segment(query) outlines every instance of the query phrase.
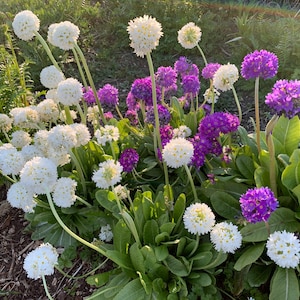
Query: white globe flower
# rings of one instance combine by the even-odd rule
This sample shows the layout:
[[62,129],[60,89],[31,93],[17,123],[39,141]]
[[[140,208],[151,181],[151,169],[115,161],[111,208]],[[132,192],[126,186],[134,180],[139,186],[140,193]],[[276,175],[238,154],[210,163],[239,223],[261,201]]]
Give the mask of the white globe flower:
[[18,175],[19,173],[22,169],[26,162],[21,152],[16,149],[15,147],[10,144],[6,145],[5,143],[4,145],[0,146],[0,170],[3,174],[4,175]]
[[182,137],[180,138],[185,138],[189,137],[192,133],[191,129],[185,125],[182,125],[177,128],[174,128],[173,131],[173,139],[175,138]]
[[116,141],[119,139],[120,133],[119,135],[119,130],[116,126],[110,125],[106,125],[103,127],[101,127],[95,131],[94,136],[96,137],[98,145],[99,144],[105,146],[106,142]]
[[149,53],[153,50],[158,46],[160,37],[163,35],[162,30],[161,24],[154,18],[145,14],[143,17],[138,17],[134,19],[129,21],[127,29],[131,43],[130,45],[134,50],[137,56],[143,57]]
[[56,249],[51,244],[47,243],[46,244],[42,244],[37,248],[30,252],[25,258],[23,267],[26,272],[28,277],[34,279],[38,279],[46,275],[52,275],[54,272],[54,266],[58,264],[58,254]]
[[75,190],[76,190],[77,182],[74,180],[70,178],[64,177],[60,177],[57,181],[54,187],[53,192],[53,201],[57,206],[62,207],[70,207],[75,203],[76,199]]
[[40,25],[40,21],[36,15],[31,11],[27,10],[24,10],[15,15],[14,19],[12,23],[12,26],[15,33],[18,37],[19,38],[26,41],[30,40],[34,37],[36,32],[38,32]]
[[64,74],[53,65],[52,65],[42,69],[42,70],[40,73],[40,80],[43,85],[44,86],[49,89],[53,89],[57,88],[58,84],[65,79]]
[[86,145],[90,140],[91,139],[91,135],[88,128],[85,124],[77,123],[73,123],[75,124],[71,124],[70,126],[74,131],[76,135],[77,142],[75,146],[76,147],[78,147],[82,145]]
[[29,133],[25,131],[21,130],[17,130],[13,132],[11,136],[11,142],[14,147],[18,148],[22,148],[27,145],[29,145],[32,141],[32,139]]
[[233,84],[237,81],[239,77],[239,73],[237,67],[233,64],[229,64],[224,65],[221,66],[215,73],[213,77],[213,84],[215,88],[220,90],[222,91],[226,91],[232,89]]
[[38,104],[36,108],[37,112],[38,112],[40,121],[45,122],[56,122],[59,117],[59,109],[57,103],[55,103],[55,101],[51,99],[45,99]]
[[48,140],[49,145],[54,149],[57,149],[57,151],[65,150],[68,151],[77,145],[77,138],[75,130],[69,125],[58,125],[54,127],[49,131]]
[[53,45],[63,50],[69,50],[73,48],[77,42],[79,35],[80,31],[78,27],[72,23],[68,21],[63,21],[65,22],[56,23],[49,26],[48,31],[48,41]]
[[12,127],[13,119],[6,115],[1,113],[0,116],[0,131],[7,132],[12,129]]
[[163,159],[169,167],[176,168],[186,165],[190,162],[194,152],[194,148],[192,143],[189,141],[183,138],[176,138],[171,140],[165,145],[165,146],[162,151],[162,155]]
[[62,81],[58,84],[57,91],[57,96],[59,100],[60,103],[67,106],[75,105],[79,104],[81,97],[83,96],[82,85],[77,79],[72,78],[68,78],[68,79]]
[[178,41],[182,46],[183,48],[187,49],[191,49],[195,47],[199,42],[201,38],[202,33],[200,28],[193,23],[194,22],[189,22],[189,23],[183,26],[178,32]]
[[183,216],[183,220],[185,228],[191,233],[197,235],[205,234],[209,232],[210,232],[215,224],[215,216],[212,211],[210,207],[207,204],[203,203],[195,203],[186,208],[185,212]]

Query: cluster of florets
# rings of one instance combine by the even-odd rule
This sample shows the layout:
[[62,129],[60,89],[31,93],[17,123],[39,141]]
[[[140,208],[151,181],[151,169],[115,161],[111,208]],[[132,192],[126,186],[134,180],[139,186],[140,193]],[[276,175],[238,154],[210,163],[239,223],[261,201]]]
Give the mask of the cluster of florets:
[[213,77],[215,73],[219,68],[220,66],[221,68],[221,64],[217,63],[210,63],[206,65],[202,70],[201,74],[203,78],[208,79],[213,79]]
[[279,80],[273,85],[272,92],[267,94],[266,97],[265,103],[279,115],[284,114],[289,118],[291,118],[300,113],[300,80]]
[[[161,105],[157,105],[158,114],[160,126],[163,126],[168,124],[171,118],[171,115],[169,111],[165,106]],[[152,105],[147,111],[146,115],[145,122],[150,124],[155,125],[155,121],[154,108]]]
[[137,151],[135,149],[131,148],[126,148],[121,154],[119,160],[120,164],[123,168],[123,171],[128,173],[132,171],[137,164],[139,160],[139,155]]

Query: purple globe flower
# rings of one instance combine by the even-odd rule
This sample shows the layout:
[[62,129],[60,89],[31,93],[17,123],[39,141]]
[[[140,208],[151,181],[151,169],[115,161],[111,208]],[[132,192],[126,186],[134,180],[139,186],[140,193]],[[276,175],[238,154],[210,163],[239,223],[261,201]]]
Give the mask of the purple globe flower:
[[[161,105],[157,105],[159,120],[161,126],[166,125],[168,124],[171,118],[171,115],[169,111],[165,106]],[[154,110],[153,106],[149,108],[146,114],[145,122],[150,124],[155,125],[155,119]]]
[[139,160],[139,155],[135,149],[131,148],[126,148],[121,154],[119,160],[119,162],[123,168],[123,171],[128,172],[128,173],[132,171],[137,164]]
[[194,152],[193,156],[191,160],[191,165],[192,165],[198,169],[202,167],[204,165],[205,161],[205,156],[210,152],[212,143],[211,142],[209,138],[205,136],[201,136],[200,134],[196,134],[190,141],[191,141],[194,147]]
[[271,92],[266,95],[265,103],[279,115],[284,114],[289,118],[291,118],[300,113],[300,80],[278,80],[274,85]]
[[206,79],[212,79],[215,73],[219,68],[222,65],[218,63],[210,63],[206,65],[202,70],[202,77]]
[[169,125],[165,125],[165,126],[160,127],[160,133],[162,145],[163,147],[172,139],[173,135],[173,127]]
[[191,94],[194,96],[196,96],[198,93],[200,89],[200,82],[198,77],[194,75],[187,75],[183,77],[182,82],[182,86],[184,94]]
[[83,98],[85,102],[89,105],[95,104],[96,102],[96,101],[93,91],[91,87],[86,87],[88,88],[83,88]]
[[156,82],[158,86],[166,88],[173,87],[171,86],[176,85],[177,78],[177,74],[172,67],[165,67],[161,66],[163,67],[159,67],[156,73]]
[[119,100],[118,97],[118,89],[113,86],[109,84],[106,84],[102,87],[104,88],[100,88],[97,93],[99,99],[101,103],[102,104],[106,105],[109,107],[113,107],[117,105]]
[[129,92],[126,99],[126,104],[128,108],[128,110],[138,110],[140,108],[139,104],[137,100],[132,93],[133,92]]
[[[153,105],[152,96],[152,85],[150,76],[145,78],[137,79],[133,82],[131,89],[131,92],[133,96],[137,99],[144,101],[146,106],[151,106]],[[157,96],[157,100],[160,99],[161,93],[159,89],[157,87],[156,92]]]
[[239,118],[235,115],[228,113],[221,112],[218,112],[211,114],[204,117],[201,121],[198,128],[198,132],[203,136],[206,136],[210,138],[210,139],[219,137],[221,133],[225,134],[236,131],[238,127],[240,124]]
[[265,79],[271,78],[275,76],[278,70],[278,60],[277,56],[273,53],[266,50],[256,50],[251,53],[246,55],[243,60],[241,67],[241,74],[246,80],[259,77]]
[[175,63],[174,65],[174,69],[176,73],[182,77],[189,75],[199,76],[199,70],[197,66],[198,65],[193,64],[185,57],[180,57]]
[[248,189],[246,193],[241,196],[239,201],[241,206],[242,213],[246,220],[251,223],[255,223],[263,221],[267,222],[272,212],[276,210],[279,205],[278,201],[275,197],[272,191],[267,187]]

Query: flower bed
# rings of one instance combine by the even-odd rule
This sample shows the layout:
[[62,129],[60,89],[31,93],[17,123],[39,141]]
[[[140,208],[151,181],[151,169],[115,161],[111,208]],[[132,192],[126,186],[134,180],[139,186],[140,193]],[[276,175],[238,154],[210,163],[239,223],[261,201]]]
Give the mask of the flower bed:
[[[118,89],[108,84],[97,90],[85,58],[77,42],[80,28],[67,21],[50,25],[47,39],[50,44],[74,53],[81,79],[66,78],[45,40],[39,33],[39,19],[30,11],[22,11],[16,15],[12,24],[15,34],[26,42],[36,37],[46,51],[53,64],[41,70],[40,80],[48,93],[39,103],[11,109],[10,115],[0,114],[0,127],[6,140],[0,147],[0,171],[11,184],[7,194],[8,201],[14,207],[23,209],[33,231],[32,238],[43,241],[41,245],[27,255],[23,264],[29,278],[42,279],[47,297],[51,299],[45,276],[53,274],[55,267],[59,270],[65,266],[59,256],[68,256],[68,249],[84,245],[103,260],[108,259],[113,262],[112,270],[87,275],[87,282],[99,289],[86,299],[198,299],[251,299],[299,299],[298,273],[300,254],[300,242],[297,235],[300,228],[298,211],[300,195],[298,166],[300,134],[299,109],[300,81],[278,80],[266,98],[266,103],[274,114],[263,132],[260,127],[259,104],[259,80],[271,78],[277,73],[278,59],[275,54],[265,50],[257,50],[244,57],[240,72],[244,80],[254,79],[255,119],[255,133],[248,133],[241,125],[242,113],[237,92],[234,85],[239,79],[239,69],[233,64],[208,63],[200,44],[202,30],[191,21],[178,31],[178,42],[186,49],[198,48],[203,62],[202,71],[185,57],[181,57],[171,66],[154,69],[151,55],[163,34],[161,24],[154,18],[147,15],[130,20],[127,29],[132,48],[137,55],[147,59],[150,76],[134,80],[126,100],[127,112],[119,111]],[[238,116],[227,112],[214,112],[214,105],[223,92],[231,92],[237,106]],[[210,82],[202,100],[200,78]]]

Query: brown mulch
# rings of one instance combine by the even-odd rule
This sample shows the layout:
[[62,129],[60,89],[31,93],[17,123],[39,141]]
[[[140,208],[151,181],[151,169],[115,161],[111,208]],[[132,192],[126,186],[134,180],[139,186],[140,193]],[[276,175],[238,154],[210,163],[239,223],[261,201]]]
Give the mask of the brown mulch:
[[[41,241],[32,241],[30,234],[23,232],[28,223],[24,218],[24,212],[18,209],[12,208],[6,200],[6,190],[4,186],[0,187],[0,237],[1,241],[0,246],[0,299],[7,300],[44,300],[48,299],[45,293],[42,280],[33,280],[27,277],[26,273],[23,268],[24,259],[29,252],[41,244]],[[87,296],[92,294],[93,290],[85,281],[85,279],[78,279],[76,280],[65,277],[55,269],[54,275],[46,277],[48,288],[52,297],[57,300],[80,300]],[[71,270],[67,270],[69,275],[79,276],[83,275],[90,270],[90,266],[78,259],[74,264]]]

